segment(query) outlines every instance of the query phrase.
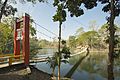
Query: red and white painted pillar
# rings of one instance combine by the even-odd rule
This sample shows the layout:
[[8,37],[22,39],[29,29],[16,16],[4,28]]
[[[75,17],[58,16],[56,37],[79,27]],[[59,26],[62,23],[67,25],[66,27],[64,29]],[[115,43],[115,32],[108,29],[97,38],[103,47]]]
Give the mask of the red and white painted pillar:
[[[20,55],[20,39],[23,39],[22,40],[22,51],[24,59],[24,62],[27,67],[29,64],[29,59],[30,51],[29,38],[29,26],[30,16],[29,15],[25,13],[24,17],[23,15],[23,19],[24,20],[20,21],[17,19],[15,21],[14,34],[14,54],[15,56]],[[23,24],[23,28],[21,30],[20,27],[21,21]],[[22,35],[21,38],[20,37],[20,35]],[[20,30],[21,32],[22,33],[19,32]]]
[[20,55],[20,40],[17,40],[17,38],[18,34],[17,29],[20,29],[20,23],[16,17],[15,21],[14,32],[14,56]]
[[29,24],[30,18],[28,14],[25,14],[24,18],[23,16],[23,42],[22,40],[23,44],[22,42],[23,48],[23,52],[25,65],[29,65],[29,59],[30,51],[29,38]]

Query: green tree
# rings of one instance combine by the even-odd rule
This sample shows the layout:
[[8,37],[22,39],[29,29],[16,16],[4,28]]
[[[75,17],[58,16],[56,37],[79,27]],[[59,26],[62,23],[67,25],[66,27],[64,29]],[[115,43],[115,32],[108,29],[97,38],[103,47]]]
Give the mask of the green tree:
[[59,44],[58,49],[58,60],[57,58],[58,62],[58,80],[60,80],[60,70],[61,58],[60,60],[61,54],[60,48],[61,40],[61,27],[63,22],[66,21],[66,13],[64,9],[64,3],[59,3],[58,5],[58,2],[53,3],[54,6],[57,6],[57,10],[55,15],[53,16],[53,20],[54,22],[58,21],[59,23],[59,38],[58,36],[59,41],[58,44],[59,42],[58,46]]
[[96,31],[87,31],[89,32],[85,32],[77,38],[77,43],[81,45],[89,45],[91,49],[92,48],[97,48],[99,44],[99,40],[97,39],[99,35],[98,34]]
[[109,33],[108,30],[108,24],[103,24],[105,25],[102,25],[100,29],[99,28],[98,32],[100,36],[100,40],[101,39],[100,43],[103,44],[104,47],[108,48],[107,44],[109,43],[107,42]]
[[75,38],[77,37],[73,36],[69,36],[68,44],[70,48],[75,48],[76,46],[76,39]]
[[[102,25],[101,27],[98,31],[99,34],[102,40],[101,39],[101,43],[106,44],[107,43],[108,44],[109,43],[109,39],[108,39],[110,35],[109,34],[108,30],[109,26],[109,24],[105,23],[107,24]],[[118,25],[116,25],[114,26],[116,31],[115,34],[115,47],[113,48],[117,48],[119,44],[119,37],[120,27],[119,29]]]
[[[14,41],[13,32],[13,27],[11,27],[11,22],[14,22],[12,18],[13,17],[7,17],[9,18],[6,17],[3,21],[5,22],[0,23],[0,37],[1,35],[0,40],[0,53],[13,53],[13,43],[14,45],[13,39]],[[34,44],[37,43],[38,42],[37,39],[34,39],[36,34],[36,30],[35,29],[32,25],[32,19],[30,22],[30,36],[31,34],[30,39],[30,47],[31,47],[33,47],[31,48],[29,49],[32,49],[29,51],[33,53],[37,53],[37,52],[39,48],[35,49],[37,48],[31,46],[34,45],[33,46],[35,45],[37,47],[40,45],[38,44]]]
[[66,59],[70,58],[70,54],[71,54],[69,47],[67,47],[66,42],[65,40],[61,40],[63,41],[61,42],[63,46],[63,47],[61,51],[61,52],[63,55],[64,59]]
[[39,51],[40,48],[41,50],[41,46],[39,46],[39,42],[37,38],[36,37],[32,37],[31,39],[30,37],[30,58],[33,58]]
[[54,0],[54,3],[57,4],[62,3],[62,2],[66,5],[63,7],[69,11],[67,12],[70,12],[71,17],[76,16],[76,17],[80,16],[84,14],[84,11],[81,6],[83,4],[85,8],[90,9],[91,9],[97,6],[98,2],[102,2],[100,3],[104,5],[103,6],[102,11],[107,12],[111,13],[110,14],[110,15],[107,20],[108,20],[109,24],[109,30],[108,28],[110,36],[109,39],[109,46],[108,61],[109,61],[108,66],[108,80],[114,80],[113,69],[114,59],[113,55],[114,51],[114,40],[115,42],[114,38],[115,30],[114,25],[114,21],[117,16],[119,16],[120,12],[120,1],[118,0],[109,0],[111,1],[107,0]]
[[84,29],[85,28],[82,27],[78,28],[75,34],[76,36],[80,35],[84,33]]
[[41,39],[40,41],[39,39],[39,46],[41,46],[43,48],[50,48],[50,42],[45,39]]
[[[10,26],[6,24],[2,23],[0,23],[0,53],[4,53],[7,49],[7,52],[12,49],[13,50],[13,39],[12,30]],[[11,45],[12,47],[10,47]]]
[[[106,35],[108,35],[108,26],[109,28],[108,24],[103,24],[105,25],[102,25],[100,29],[98,31],[100,35],[100,36],[104,37]],[[104,36],[102,36],[103,34]]]

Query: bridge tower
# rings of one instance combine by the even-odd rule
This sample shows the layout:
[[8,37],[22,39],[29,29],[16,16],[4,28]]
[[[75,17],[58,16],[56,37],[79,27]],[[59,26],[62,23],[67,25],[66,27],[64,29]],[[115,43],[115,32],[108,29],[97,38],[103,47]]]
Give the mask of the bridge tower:
[[[15,21],[14,32],[14,56],[18,56],[20,55],[20,40],[22,40],[22,54],[24,58],[24,62],[27,67],[29,64],[29,56],[30,52],[29,39],[29,26],[30,16],[29,15],[25,13],[25,14],[22,19],[23,20],[19,20],[17,17]],[[21,25],[22,23],[22,27]],[[20,57],[16,57],[18,58]]]

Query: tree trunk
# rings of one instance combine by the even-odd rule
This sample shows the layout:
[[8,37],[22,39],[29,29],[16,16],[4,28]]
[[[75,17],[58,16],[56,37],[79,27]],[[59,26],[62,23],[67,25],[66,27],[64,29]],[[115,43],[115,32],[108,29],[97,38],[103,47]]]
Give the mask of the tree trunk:
[[114,75],[113,71],[114,65],[114,54],[113,56],[114,52],[114,36],[115,32],[114,23],[115,16],[114,15],[114,0],[111,0],[111,8],[110,21],[110,25],[109,30],[110,34],[109,41],[109,47],[108,60],[109,61],[108,66],[108,80],[114,80]]
[[61,60],[60,62],[61,54],[60,49],[61,37],[61,27],[62,23],[60,21],[59,26],[59,35],[58,39],[59,39],[58,52],[58,80],[60,80],[60,68]]
[[5,0],[5,1],[2,6],[1,8],[0,19],[0,24],[1,22],[2,16],[4,12],[6,5],[8,1],[9,0]]

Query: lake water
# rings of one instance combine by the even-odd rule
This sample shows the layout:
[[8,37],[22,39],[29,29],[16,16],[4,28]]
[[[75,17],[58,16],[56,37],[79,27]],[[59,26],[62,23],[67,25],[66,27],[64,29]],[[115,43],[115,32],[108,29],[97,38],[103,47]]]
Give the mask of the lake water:
[[[98,52],[100,53],[94,52],[96,53],[90,53],[90,55],[84,59],[80,65],[78,67],[74,73],[71,78],[74,80],[107,80],[107,53],[102,53]],[[66,73],[67,75],[67,73],[74,65],[81,57],[81,55],[77,55],[73,57],[72,56],[69,60],[69,63],[66,64],[64,63],[61,64],[61,76],[65,76]],[[51,74],[51,69],[49,64],[46,64],[46,62],[42,62],[38,63],[35,63],[35,65],[38,69],[48,73]],[[37,57],[45,57],[52,56],[56,50],[54,49],[42,49],[41,51],[40,49],[40,54],[37,54]],[[116,59],[118,60],[115,60],[114,72],[115,76],[115,80],[120,80],[120,59]],[[56,66],[55,73],[57,76],[57,68]]]

